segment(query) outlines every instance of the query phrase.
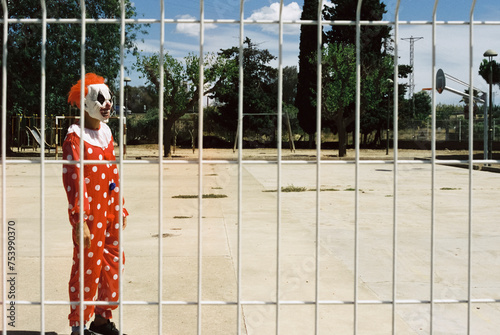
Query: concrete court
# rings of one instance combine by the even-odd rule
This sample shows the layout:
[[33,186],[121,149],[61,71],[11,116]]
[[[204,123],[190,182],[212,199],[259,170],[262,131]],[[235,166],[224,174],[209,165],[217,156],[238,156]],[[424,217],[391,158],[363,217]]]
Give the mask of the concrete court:
[[[243,169],[241,240],[241,299],[245,301],[276,301],[277,235],[277,165],[247,165]],[[166,164],[164,168],[162,300],[167,301],[198,301],[198,216],[197,199],[171,198],[180,195],[196,195],[198,188],[198,165]],[[203,193],[224,194],[228,198],[204,199],[202,213],[202,299],[210,301],[237,301],[237,165],[208,164],[203,166]],[[354,296],[354,164],[322,165],[320,216],[320,261],[319,300],[352,301]],[[393,165],[362,165],[360,173],[359,213],[358,299],[363,300],[392,300]],[[125,204],[131,215],[124,236],[126,258],[123,299],[127,301],[158,301],[158,165],[131,164],[124,167]],[[431,178],[430,165],[412,164],[398,167],[397,299],[430,299]],[[435,299],[467,299],[468,221],[468,170],[445,166],[436,166],[435,214],[434,291]],[[316,191],[282,193],[280,237],[280,299],[286,301],[315,301],[315,213]],[[40,300],[40,237],[39,212],[40,197],[39,164],[7,165],[7,218],[16,222],[17,271],[16,294],[18,300]],[[500,234],[498,196],[500,188],[500,174],[473,170],[473,209],[472,298],[500,298]],[[67,284],[71,262],[70,227],[67,218],[65,193],[62,186],[60,165],[46,164],[45,271],[45,299],[49,301],[67,301]],[[125,305],[123,309],[123,331],[130,335],[158,334],[158,307],[154,305]],[[163,334],[197,334],[197,305],[169,305],[162,308]],[[314,305],[282,305],[279,314],[280,334],[314,334]],[[353,304],[337,304],[319,306],[319,334],[352,334]],[[202,334],[235,334],[237,310],[235,305],[203,305]],[[276,309],[275,305],[243,305],[241,334],[275,334]],[[358,334],[391,334],[391,305],[363,304],[358,307]],[[398,334],[429,334],[429,304],[405,304],[397,306],[396,330]],[[467,304],[435,304],[434,334],[466,334]],[[472,334],[497,334],[500,326],[500,303],[472,305]],[[315,166],[294,164],[282,166],[282,186],[316,188]],[[16,330],[36,331],[40,329],[39,306],[16,305]],[[68,306],[46,305],[46,330],[68,335],[67,320]]]

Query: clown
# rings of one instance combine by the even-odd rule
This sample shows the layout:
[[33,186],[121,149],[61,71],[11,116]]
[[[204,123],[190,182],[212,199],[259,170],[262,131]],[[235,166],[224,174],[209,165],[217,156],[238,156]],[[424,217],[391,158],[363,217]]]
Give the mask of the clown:
[[[84,189],[80,191],[80,164],[63,164],[63,182],[67,194],[69,219],[73,229],[73,263],[69,285],[70,302],[80,301],[80,288],[79,259],[84,258],[84,301],[93,301],[97,293],[97,300],[116,302],[119,298],[119,244],[120,214],[123,216],[123,228],[126,228],[126,217],[128,213],[125,208],[120,213],[119,198],[120,181],[116,164],[84,164]],[[114,143],[110,128],[105,124],[109,119],[112,106],[112,95],[103,78],[92,73],[85,75],[85,117],[84,127],[77,123],[70,126],[63,144],[63,160],[80,161],[80,138],[83,137],[84,144],[84,160],[115,160]],[[95,318],[88,330],[85,325],[85,335],[97,334],[108,335],[118,335],[119,333],[111,319],[112,311],[118,306],[88,305],[84,307],[84,319],[86,324],[95,313]],[[73,335],[79,334],[80,326],[80,307],[73,303],[68,317]],[[81,80],[71,88],[67,102],[80,107]],[[80,232],[79,225],[81,212],[83,212],[84,254],[81,258],[79,252]],[[80,192],[84,192],[83,208],[80,205]]]

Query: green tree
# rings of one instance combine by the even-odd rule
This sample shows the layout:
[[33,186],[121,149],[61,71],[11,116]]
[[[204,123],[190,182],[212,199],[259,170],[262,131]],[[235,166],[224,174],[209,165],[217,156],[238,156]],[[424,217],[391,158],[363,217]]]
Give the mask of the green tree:
[[[261,50],[247,37],[244,42],[245,46],[243,50],[243,80],[244,84],[243,99],[244,113],[253,114],[259,114],[276,112],[277,102],[277,91],[276,86],[277,74],[277,70],[268,64],[276,58],[267,49]],[[212,96],[217,100],[220,105],[216,116],[219,122],[229,130],[233,129],[235,131],[237,127],[238,111],[238,98],[239,76],[238,68],[239,64],[239,47],[233,47],[231,48],[222,50],[218,53],[220,62],[225,64],[226,77],[224,81],[220,81],[214,88]],[[244,122],[245,130],[249,130],[264,133],[269,129],[268,134],[274,134],[274,130],[273,123],[275,119],[267,115],[245,118]]]
[[[27,115],[40,114],[41,55],[42,45],[42,24],[13,23],[9,25],[7,46],[8,50],[7,71],[7,107],[10,113],[16,112]],[[47,31],[46,50],[46,114],[64,114],[68,106],[66,100],[70,88],[80,77],[80,57],[81,25],[76,23],[67,24],[51,23],[46,26]],[[86,47],[85,52],[86,72],[95,72],[108,79],[108,84],[113,87],[120,70],[120,25],[89,23],[86,27]],[[86,18],[116,18],[121,16],[120,0],[86,0]],[[42,11],[39,0],[17,0],[8,2],[9,18],[42,18]],[[81,18],[81,11],[78,1],[46,1],[47,18]],[[128,24],[126,28],[126,50],[132,52],[136,50],[135,43],[139,26]],[[131,1],[125,0],[126,19],[136,16],[136,10]]]
[[[317,67],[315,61],[317,58],[318,30],[323,28],[316,25],[301,25],[299,53],[299,67],[296,104],[298,111],[298,115],[299,123],[305,133],[309,134],[310,146],[312,145],[314,138],[314,134],[316,131],[316,108],[317,76]],[[318,17],[318,0],[304,0],[303,10],[301,16],[301,20],[316,20]]]
[[[381,110],[380,106],[387,91],[387,79],[392,77],[393,72],[390,51],[390,26],[364,25],[361,29],[361,38],[360,42],[361,54],[361,109],[362,120],[366,116],[366,120],[361,122],[366,126],[374,124],[373,120],[376,110]],[[325,41],[334,47],[329,47],[327,55],[339,52],[340,56],[330,56],[337,59],[334,66],[330,67],[328,75],[339,76],[350,80],[349,84],[344,84],[345,88],[350,87],[346,96],[340,96],[331,89],[325,90],[327,94],[333,94],[330,100],[341,99],[334,103],[330,102],[335,122],[335,128],[339,135],[339,157],[345,156],[346,150],[346,142],[347,128],[352,126],[354,119],[355,100],[353,90],[355,83],[354,74],[356,35],[356,28],[352,26],[335,25],[325,32]],[[331,7],[324,8],[323,15],[326,20],[355,20],[357,3],[349,0],[334,0]],[[378,0],[367,0],[363,2],[361,13],[361,20],[380,21],[386,11],[383,3]],[[349,68],[342,64],[340,57],[348,57]]]
[[297,67],[295,66],[287,66],[283,68],[283,102],[288,105],[291,105],[295,104],[297,93],[298,78]]
[[127,96],[128,109],[132,111],[132,113],[141,113],[146,111],[154,107],[158,108],[158,100],[153,98],[153,94],[150,89],[145,86],[133,87],[135,86],[128,86],[127,91],[128,89]]
[[[164,149],[164,157],[170,156],[170,148],[172,137],[172,127],[177,120],[188,112],[197,112],[197,107],[199,95],[199,57],[195,55],[191,54],[180,61],[168,54],[163,55],[164,97],[164,119],[163,123],[164,127],[163,137]],[[159,71],[160,59],[160,54],[154,54],[150,56],[138,55],[135,65],[136,69],[143,74],[147,82],[147,86],[151,93],[155,101],[157,101],[160,93],[160,75]],[[209,54],[204,57],[204,81],[207,85],[201,94],[205,95],[212,94],[215,86],[220,81],[224,80],[225,73],[223,64],[219,63],[214,54]]]
[[490,74],[491,68],[493,71],[493,78],[492,84],[495,85],[499,85],[500,87],[500,64],[499,64],[494,60],[491,61],[491,65],[490,63],[487,59],[483,59],[479,67],[479,71],[478,72],[485,81],[489,84],[490,82]]
[[[330,128],[333,132],[338,134],[339,140],[339,155],[342,156],[346,153],[347,131],[353,128],[352,124],[355,118],[356,70],[355,66],[356,62],[355,49],[354,45],[348,44],[332,43],[325,46],[323,57],[323,72],[322,76],[323,88],[323,97],[322,116],[324,124]],[[366,74],[361,83],[361,103],[363,114],[361,121],[361,133],[368,134],[375,130],[379,131],[378,138],[383,127],[383,121],[386,120],[388,104],[387,99],[392,87],[386,79],[382,83],[379,78],[390,73],[392,61],[391,57],[385,57],[381,67]]]

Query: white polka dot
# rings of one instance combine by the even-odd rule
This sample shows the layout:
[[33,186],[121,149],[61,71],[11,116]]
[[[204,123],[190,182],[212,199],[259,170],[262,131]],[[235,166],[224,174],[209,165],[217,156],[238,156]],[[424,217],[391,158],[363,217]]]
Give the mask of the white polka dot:
[[85,183],[88,184],[90,183],[90,179],[89,178],[85,178]]
[[67,192],[70,192],[71,190],[71,186],[67,186]]
[[67,158],[67,160],[72,160],[73,159],[72,155],[68,155]]
[[77,291],[76,290],[75,287],[70,287],[70,291],[73,292]]
[[95,239],[94,238],[94,234],[91,234],[91,240]]
[[97,172],[97,166],[93,166],[92,169],[93,172]]
[[[76,309],[76,305],[72,305],[71,307],[74,311]],[[77,324],[76,326],[78,326]]]
[[100,161],[101,159],[102,161],[103,157],[100,153],[99,158]]
[[63,171],[64,174],[67,173],[67,169],[65,166],[62,171]]
[[99,229],[102,228],[103,225],[102,222],[99,222],[97,225],[97,226]]
[[91,201],[92,203],[92,197],[88,197],[89,204]]
[[119,260],[119,258],[115,256],[113,259],[114,262],[118,262]]
[[119,223],[118,223],[116,224],[115,225],[115,229],[119,229]]
[[116,199],[112,198],[111,199],[111,203],[114,203],[114,200]]
[[117,280],[118,279],[118,275],[116,273],[113,277],[114,280]]
[[94,216],[92,215],[89,216],[89,221],[93,221],[94,220]]
[[73,205],[71,204],[69,204],[68,207],[68,209],[71,209],[69,210],[73,209]]
[[119,187],[115,187],[114,191],[117,193],[119,192]]
[[77,191],[75,194],[75,198],[77,198],[79,193]]
[[100,189],[100,185],[96,185],[95,188],[96,191],[99,191]]
[[90,289],[89,287],[85,287],[84,291],[85,289],[85,293],[86,291],[87,293],[91,290]]
[[89,252],[88,255],[89,258],[92,258],[93,256],[93,252]]
[[100,247],[102,246],[102,241],[100,241],[96,244]]
[[110,206],[112,201],[110,200],[108,200],[108,206]]
[[118,169],[116,168],[113,170],[114,174],[118,174]]
[[72,174],[72,178],[73,180],[77,179],[77,174],[75,173]]
[[107,198],[107,192],[104,192],[103,197],[106,198]]
[[109,271],[110,269],[110,268],[107,264],[104,269],[106,270],[104,271]]
[[97,265],[100,265],[101,264],[101,260],[100,259],[97,261]]
[[116,205],[115,208],[116,211],[119,211],[120,207],[119,205]]
[[116,292],[113,292],[112,295],[113,298],[117,297],[116,296]]
[[101,205],[99,203],[97,206],[97,209],[100,209],[101,207]]
[[113,244],[115,246],[119,245],[118,244],[118,241],[114,241]]
[[88,148],[88,153],[91,154],[92,154],[93,151],[92,148]]
[[92,270],[90,269],[88,269],[86,273],[89,275],[92,274]]
[[96,278],[95,283],[98,284],[99,282],[99,278]]
[[110,233],[108,231],[106,234],[106,237],[109,237],[110,235]]
[[106,176],[105,173],[102,173],[101,178],[104,179],[105,179]]
[[99,283],[98,286],[99,290],[102,286],[101,283]]

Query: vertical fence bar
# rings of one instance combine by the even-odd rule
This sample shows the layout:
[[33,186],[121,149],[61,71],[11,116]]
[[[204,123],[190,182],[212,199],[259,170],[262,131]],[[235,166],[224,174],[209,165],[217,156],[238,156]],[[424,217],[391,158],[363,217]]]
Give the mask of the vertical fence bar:
[[280,291],[280,282],[281,278],[280,274],[281,270],[281,234],[282,212],[282,190],[281,192],[282,184],[282,150],[281,146],[282,138],[282,54],[283,32],[283,23],[282,19],[283,5],[283,0],[280,1],[279,18],[279,46],[278,69],[278,98],[277,115],[277,132],[278,136],[277,143],[277,229],[276,246],[277,250],[276,257],[276,334],[278,335],[280,330]]
[[204,34],[204,0],[200,0],[200,29],[199,52],[199,76],[198,119],[198,147],[199,151],[198,160],[198,236],[198,303],[197,324],[198,328],[197,333],[201,335],[202,325],[202,261],[203,251],[202,246],[203,238],[202,234],[203,224],[203,107],[204,85]]
[[[79,160],[80,165],[79,188],[79,209],[84,208],[84,192],[81,191],[84,189],[84,142],[85,114],[84,108],[85,88],[85,58],[86,36],[86,15],[85,0],[80,0],[81,12],[81,46],[80,50],[81,54],[80,61],[81,88],[80,93],[80,154]],[[80,232],[79,235],[79,291],[80,297],[79,301],[80,319],[80,334],[84,334],[84,317],[83,312],[85,308],[84,303],[84,231],[83,227],[84,223],[84,211],[80,209],[79,217],[79,223],[78,228]]]
[[315,280],[315,333],[319,334],[319,321],[320,277],[320,249],[321,245],[320,241],[321,233],[320,225],[321,219],[321,197],[320,195],[321,189],[321,120],[322,90],[322,14],[323,0],[318,0],[317,23],[317,42],[316,83],[317,90],[316,99],[316,201],[315,223],[316,235],[316,248],[315,253],[316,261],[315,265],[316,269]]
[[360,24],[361,16],[362,0],[358,0],[356,12],[356,98],[355,102],[356,106],[355,113],[355,140],[354,138],[355,146],[355,195],[354,224],[355,228],[354,267],[355,268],[354,273],[354,321],[353,329],[354,334],[357,334],[358,308],[358,281],[359,271],[358,267],[359,255],[359,220],[359,147],[360,115],[361,77],[361,59],[360,61],[361,53],[361,22]]
[[41,73],[41,97],[40,106],[41,127],[40,159],[41,157],[40,166],[40,291],[40,303],[41,333],[45,335],[45,152],[44,143],[46,143],[45,138],[45,111],[46,79],[46,41],[47,37],[46,33],[47,29],[46,24],[47,13],[45,0],[41,0],[42,16],[42,28]]
[[238,104],[238,119],[237,132],[238,136],[237,140],[238,144],[238,201],[237,206],[238,210],[237,219],[238,224],[237,231],[237,335],[241,333],[242,318],[241,289],[241,277],[242,271],[241,258],[242,247],[241,242],[242,238],[242,221],[243,199],[242,200],[243,182],[242,174],[243,172],[243,166],[242,162],[243,156],[243,127],[243,95],[244,91],[243,80],[244,79],[243,64],[244,57],[243,56],[244,26],[244,0],[240,0],[239,31],[239,53],[238,57],[239,63]]
[[393,95],[393,177],[393,240],[392,281],[392,334],[396,335],[396,318],[397,306],[396,302],[397,296],[397,265],[398,235],[397,204],[397,195],[398,145],[398,106],[399,86],[398,81],[399,73],[398,68],[399,50],[398,46],[399,36],[399,12],[401,0],[398,0],[396,5],[395,14],[394,37],[394,41],[395,45],[394,50],[394,58]]
[[160,41],[159,64],[159,100],[158,117],[159,121],[158,142],[158,215],[158,299],[158,335],[162,335],[163,321],[163,303],[162,305],[163,297],[162,293],[163,291],[163,224],[163,179],[164,175],[163,166],[163,157],[164,145],[163,141],[164,127],[164,74],[164,48],[165,26],[165,17],[164,0],[159,0],[160,4],[161,17],[160,20]]
[[431,209],[430,254],[431,259],[430,272],[430,334],[433,334],[434,312],[434,300],[435,292],[434,287],[435,275],[435,194],[436,152],[435,154],[436,144],[435,132],[436,124],[436,80],[435,76],[436,70],[436,17],[439,0],[435,0],[433,11],[432,22],[432,71],[431,75],[432,81],[432,115],[431,120],[432,124],[431,145]]
[[[124,59],[125,37],[125,1],[121,0],[120,5],[121,10],[120,21],[120,72],[119,117],[119,163],[118,167],[119,171],[119,181],[120,185],[119,190],[119,230],[118,234],[119,246],[119,254],[118,258],[119,266],[119,298],[118,302],[119,310],[119,334],[122,335],[123,329],[123,272],[124,268],[123,259],[123,196],[124,182],[125,180],[123,171],[124,163],[123,164],[124,156],[124,141],[126,140],[124,136],[124,121],[126,121],[126,115],[122,106],[124,106],[124,79],[125,75],[124,70]],[[128,105],[124,107],[128,110]]]
[[6,282],[7,276],[7,256],[7,239],[6,198],[6,140],[7,138],[6,133],[7,129],[6,125],[7,119],[7,61],[8,23],[8,13],[7,0],[2,0],[3,14],[3,34],[2,57],[2,115],[1,132],[2,136],[1,143],[2,169],[2,209],[1,213],[2,219],[2,298],[2,334],[7,335],[7,286]]
[[476,2],[476,0],[473,0],[470,11],[469,34],[469,81],[470,85],[469,90],[469,137],[468,146],[469,150],[468,155],[469,162],[468,167],[468,243],[468,276],[467,299],[468,304],[467,313],[467,334],[471,334],[472,328],[471,322],[472,312],[472,269],[473,225],[473,218],[472,214],[473,208],[473,200],[472,196],[473,188],[473,173],[474,167],[473,163],[474,153],[474,135],[473,131],[474,127],[474,114],[473,110],[474,104],[474,85],[473,81],[474,77],[473,62],[474,40],[473,36],[474,28],[474,13]]

